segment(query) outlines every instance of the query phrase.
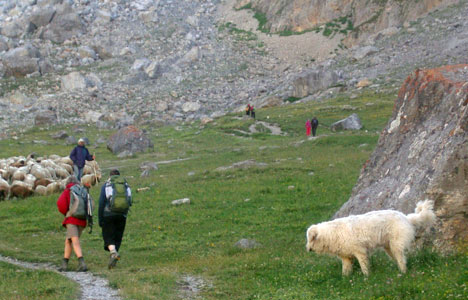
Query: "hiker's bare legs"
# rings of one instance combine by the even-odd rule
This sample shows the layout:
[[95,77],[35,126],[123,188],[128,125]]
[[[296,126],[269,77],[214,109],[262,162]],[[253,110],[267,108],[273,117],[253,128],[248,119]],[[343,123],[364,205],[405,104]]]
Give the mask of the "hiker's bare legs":
[[79,258],[83,256],[82,253],[82,252],[79,239],[78,237],[72,237],[71,240],[73,248],[74,251],[77,257]]
[[110,252],[115,252],[116,250],[115,245],[109,245],[108,248]]
[[72,247],[71,240],[67,238],[65,241],[64,256],[65,259],[69,259],[71,255],[72,251]]

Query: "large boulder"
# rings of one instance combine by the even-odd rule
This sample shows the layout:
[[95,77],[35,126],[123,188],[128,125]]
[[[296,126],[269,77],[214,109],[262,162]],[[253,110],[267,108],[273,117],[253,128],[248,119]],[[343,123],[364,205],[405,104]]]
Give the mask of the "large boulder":
[[73,12],[63,14],[56,14],[51,23],[47,25],[41,35],[41,38],[49,40],[53,42],[59,43],[63,43],[64,41],[73,37],[82,35],[85,31],[85,27],[83,24],[79,15]]
[[2,59],[5,70],[5,74],[8,76],[23,77],[27,75],[35,72],[39,72],[39,67],[40,53],[36,48],[31,45],[27,45],[12,49],[7,52]]
[[55,8],[51,6],[45,6],[43,7],[36,7],[31,14],[29,21],[37,27],[37,28],[48,25],[52,20],[56,12]]
[[78,72],[73,72],[61,77],[61,84],[62,90],[66,91],[70,91],[90,89],[97,89],[101,88],[102,84],[101,80],[94,74],[92,73],[85,76]]
[[118,154],[126,151],[133,154],[146,151],[148,149],[152,149],[155,147],[151,141],[143,131],[134,126],[128,126],[121,129],[110,137],[107,144],[107,148],[114,154]]
[[354,189],[350,198],[334,216],[339,217],[382,209],[394,209],[407,213],[413,212],[417,202],[427,198],[435,201],[435,210],[438,220],[432,242],[438,249],[447,250],[468,242],[468,167],[468,65],[457,65],[428,70],[418,70],[408,77],[399,92],[392,117],[380,137],[377,148],[363,168],[357,184]]
[[324,90],[338,83],[340,77],[336,71],[328,70],[324,68],[319,68],[314,70],[308,71],[298,76],[293,82],[293,92],[292,96],[298,98],[302,98],[315,93],[319,91]]
[[332,131],[343,130],[359,130],[362,128],[362,124],[360,119],[358,115],[354,113],[348,117],[342,120],[336,122],[331,125],[330,128]]
[[50,110],[43,110],[45,111],[40,111],[36,114],[34,119],[34,123],[36,126],[40,126],[47,125],[47,126],[56,124],[57,122],[57,118],[56,113]]

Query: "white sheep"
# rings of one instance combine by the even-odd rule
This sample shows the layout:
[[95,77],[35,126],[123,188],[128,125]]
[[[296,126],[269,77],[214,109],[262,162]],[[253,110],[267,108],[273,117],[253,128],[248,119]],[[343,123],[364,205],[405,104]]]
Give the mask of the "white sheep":
[[46,189],[47,189],[47,193],[48,195],[56,193],[60,191],[61,189],[60,184],[57,182],[53,182],[47,186]]
[[10,197],[18,197],[25,198],[31,196],[34,192],[31,186],[21,181],[14,181],[11,186],[10,189]]
[[48,194],[47,187],[46,187],[42,185],[38,185],[35,189],[34,193],[37,195],[43,196],[47,196]]
[[84,175],[81,179],[81,183],[86,186],[93,186],[97,184],[101,179],[101,177],[99,173],[98,175],[92,174],[87,174],[89,175]]
[[7,181],[1,178],[0,179],[0,200],[4,200],[4,199],[8,198],[10,191],[10,187]]

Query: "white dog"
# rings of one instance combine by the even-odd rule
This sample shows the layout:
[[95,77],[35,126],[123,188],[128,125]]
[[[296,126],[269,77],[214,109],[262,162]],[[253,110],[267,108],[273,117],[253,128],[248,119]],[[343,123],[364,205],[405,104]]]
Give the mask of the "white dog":
[[391,210],[372,211],[362,215],[354,215],[325,222],[310,226],[307,231],[307,241],[306,250],[318,253],[337,255],[342,261],[342,271],[343,275],[349,275],[352,271],[352,262],[355,256],[359,262],[362,272],[367,276],[369,273],[368,253],[375,248],[382,247],[390,257],[396,261],[401,272],[406,273],[406,261],[405,252],[410,246],[415,236],[415,230],[420,227],[430,227],[435,221],[436,217],[433,211],[433,201],[426,200],[418,203],[414,213],[407,215],[397,211]]

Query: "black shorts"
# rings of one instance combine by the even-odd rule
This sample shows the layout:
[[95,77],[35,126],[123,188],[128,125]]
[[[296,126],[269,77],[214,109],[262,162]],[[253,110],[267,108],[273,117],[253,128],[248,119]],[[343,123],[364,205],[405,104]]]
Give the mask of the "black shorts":
[[109,252],[108,247],[110,245],[115,245],[117,251],[119,250],[122,240],[123,235],[125,228],[126,222],[126,218],[123,216],[111,216],[107,217],[103,218],[102,234],[104,242],[104,249]]

